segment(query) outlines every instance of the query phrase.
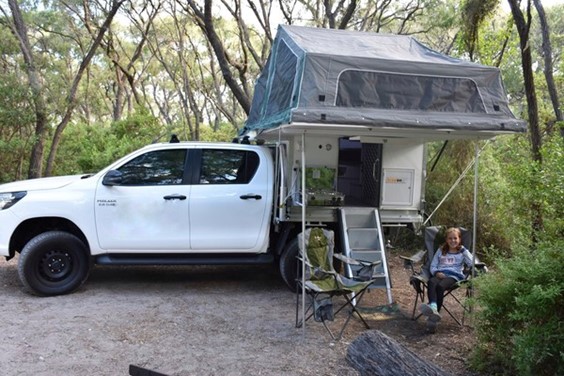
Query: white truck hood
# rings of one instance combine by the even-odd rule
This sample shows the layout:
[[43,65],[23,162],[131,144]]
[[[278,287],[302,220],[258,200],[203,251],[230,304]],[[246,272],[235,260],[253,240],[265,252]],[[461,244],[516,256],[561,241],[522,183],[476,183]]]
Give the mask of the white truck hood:
[[0,185],[0,192],[8,192],[27,191],[42,190],[57,189],[79,180],[85,176],[89,175],[81,174],[83,175],[77,175],[53,177],[32,179],[13,182]]

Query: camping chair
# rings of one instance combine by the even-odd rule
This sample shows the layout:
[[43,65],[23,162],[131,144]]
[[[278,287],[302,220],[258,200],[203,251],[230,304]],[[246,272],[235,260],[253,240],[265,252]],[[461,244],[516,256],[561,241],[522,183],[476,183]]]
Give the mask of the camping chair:
[[[303,286],[301,278],[297,278],[296,327],[301,327],[308,320],[313,317],[316,322],[321,322],[334,340],[339,340],[351,319],[355,313],[367,329],[370,328],[358,310],[356,306],[361,300],[368,288],[373,282],[374,269],[381,261],[371,262],[352,259],[343,255],[334,255],[334,235],[333,231],[317,228],[312,228],[299,235],[300,250],[298,268],[302,268],[301,262],[305,262],[305,277]],[[335,257],[342,262],[355,266],[355,277],[347,278],[335,271],[333,263]],[[335,316],[341,312],[346,312],[347,316],[337,336],[334,335],[327,322],[334,321]],[[305,308],[303,318],[299,315],[302,287],[305,292]],[[339,309],[333,310],[333,301],[334,297],[344,297],[344,304],[341,300]],[[305,253],[302,247],[304,235],[306,248]],[[301,276],[301,269],[297,275]]]
[[[446,226],[434,226],[425,228],[425,250],[421,250],[411,257],[401,256],[399,257],[404,260],[404,267],[411,273],[409,281],[416,293],[412,314],[412,319],[417,320],[422,314],[416,315],[418,304],[424,302],[426,298],[427,283],[431,276],[430,269],[430,265],[435,252],[445,241]],[[466,313],[471,312],[471,307],[465,304],[467,298],[472,296],[473,290],[470,279],[472,276],[472,270],[463,270],[467,279],[460,281],[444,292],[442,309],[444,309],[454,321],[463,326]],[[462,236],[462,243],[467,249],[471,249],[472,241],[471,233],[464,228],[460,228]],[[461,319],[457,318],[447,305],[448,304],[447,297],[452,302],[462,307],[462,315]],[[474,266],[474,274],[486,272],[488,268],[475,257]],[[464,302],[459,299],[454,292],[461,287],[465,287]],[[420,269],[416,268],[416,264],[420,264]]]

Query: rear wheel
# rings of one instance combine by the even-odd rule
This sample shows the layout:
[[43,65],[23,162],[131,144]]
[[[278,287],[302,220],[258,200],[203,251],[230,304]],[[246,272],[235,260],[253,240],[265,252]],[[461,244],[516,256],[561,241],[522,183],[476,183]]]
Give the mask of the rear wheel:
[[59,231],[50,231],[38,235],[29,241],[22,250],[19,258],[18,269],[19,277],[25,288],[36,295],[45,296],[61,295],[72,292],[82,285],[87,278],[89,271],[89,259],[86,246],[80,239],[70,233]]
[[279,265],[281,275],[285,283],[287,284],[291,291],[295,292],[297,287],[296,285],[296,281],[299,275],[298,272],[298,261],[297,257],[299,253],[299,247],[298,238],[296,237],[287,244],[280,258]]

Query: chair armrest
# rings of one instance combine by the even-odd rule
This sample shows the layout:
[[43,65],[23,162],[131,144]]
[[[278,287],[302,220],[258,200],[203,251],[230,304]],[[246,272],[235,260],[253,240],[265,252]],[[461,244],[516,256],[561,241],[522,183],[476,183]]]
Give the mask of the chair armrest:
[[417,282],[421,282],[426,284],[429,280],[429,279],[427,276],[423,275],[412,275],[410,278],[410,283]]
[[370,261],[355,259],[346,256],[342,254],[334,254],[335,258],[349,265],[357,267],[354,271],[355,275],[351,277],[353,280],[366,282],[374,278],[374,274],[377,266],[382,264],[382,260],[374,261]]
[[476,262],[474,265],[476,269],[480,271],[481,272],[487,272],[488,270],[488,269],[485,263],[481,262]]
[[419,250],[418,252],[411,256],[404,256],[400,255],[399,257],[404,260],[413,262],[414,263],[418,263],[422,262],[422,261],[425,256],[427,252],[424,250]]
[[301,256],[298,256],[296,257],[299,262],[303,262],[304,263],[308,266],[312,268],[313,266],[309,261],[305,259]]
[[342,254],[337,254],[337,253],[333,256],[337,259],[347,264],[352,265],[364,267],[374,267],[381,264],[383,262],[381,261],[373,261],[373,262],[362,260],[354,259],[346,256]]
[[411,256],[404,256],[400,255],[399,257],[404,261],[404,268],[406,269],[410,269],[414,274],[415,272],[415,264],[422,263],[423,260],[427,252],[424,250],[420,250],[415,254]]
[[[485,263],[478,261],[477,260],[474,264],[474,277],[488,272],[488,269]],[[464,271],[463,272],[467,279],[472,277],[472,268],[465,265],[464,267]]]

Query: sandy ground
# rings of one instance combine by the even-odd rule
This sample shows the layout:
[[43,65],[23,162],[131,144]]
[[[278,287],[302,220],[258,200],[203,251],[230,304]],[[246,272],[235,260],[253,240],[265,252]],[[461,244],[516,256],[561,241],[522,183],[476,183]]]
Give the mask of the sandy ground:
[[[272,267],[95,267],[86,283],[79,291],[65,296],[42,298],[32,296],[23,291],[17,276],[16,259],[7,263],[3,258],[0,262],[0,283],[2,327],[0,334],[0,375],[129,375],[129,365],[133,364],[169,375],[358,375],[345,360],[347,345],[365,330],[358,320],[353,320],[341,341],[332,341],[321,324],[308,321],[305,330],[295,328],[295,296],[285,286]],[[391,314],[371,313],[366,316],[372,329],[380,330],[453,375],[469,376],[465,362],[474,333],[469,326],[461,328],[449,318],[444,318],[436,334],[427,334],[423,320],[415,322],[410,319],[413,294],[402,265],[397,255],[391,254],[389,260],[394,286],[392,294],[399,311]],[[388,304],[384,290],[372,290],[363,303],[367,309]]]

